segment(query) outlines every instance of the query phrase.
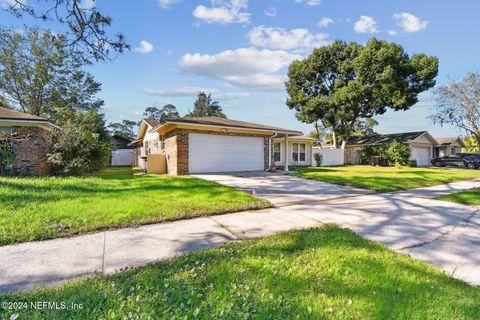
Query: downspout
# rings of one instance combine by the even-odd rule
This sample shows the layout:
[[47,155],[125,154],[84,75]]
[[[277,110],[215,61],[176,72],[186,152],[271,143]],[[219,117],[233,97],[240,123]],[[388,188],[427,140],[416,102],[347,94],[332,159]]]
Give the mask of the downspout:
[[274,133],[270,138],[269,136],[269,162],[268,169],[270,172],[272,165],[272,141],[276,136],[277,138],[278,133]]

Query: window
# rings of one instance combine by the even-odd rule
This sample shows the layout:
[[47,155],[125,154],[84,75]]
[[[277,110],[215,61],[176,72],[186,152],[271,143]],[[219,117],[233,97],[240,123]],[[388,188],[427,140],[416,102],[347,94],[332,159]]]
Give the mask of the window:
[[10,127],[0,127],[0,132],[4,132],[8,134],[12,134],[12,128]]
[[274,145],[273,158],[274,156],[274,162],[281,162],[281,143],[277,142],[275,142]]
[[165,150],[165,141],[164,136],[161,136],[160,139],[160,150],[163,151]]
[[304,144],[293,143],[292,146],[292,158],[294,162],[305,162],[306,160],[306,145]]

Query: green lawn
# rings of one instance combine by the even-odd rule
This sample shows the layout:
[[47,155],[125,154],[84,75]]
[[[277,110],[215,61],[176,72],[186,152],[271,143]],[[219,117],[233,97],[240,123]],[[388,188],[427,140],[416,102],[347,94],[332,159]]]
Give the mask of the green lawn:
[[430,186],[456,181],[473,179],[480,177],[480,170],[455,169],[445,168],[417,168],[403,167],[399,168],[395,167],[365,166],[345,166],[341,167],[335,167],[309,168],[301,169],[293,175],[298,177],[338,184],[380,191],[391,191],[407,189]]
[[34,240],[47,239],[106,228],[145,224],[229,212],[270,207],[270,203],[247,194],[219,184],[187,176],[181,177],[154,175],[134,175],[131,168],[123,167],[114,167],[88,177],[57,178],[53,177],[31,178],[0,178],[0,245]]
[[480,188],[476,189],[474,189],[462,192],[455,193],[439,197],[440,200],[444,200],[463,204],[470,205],[479,205],[480,207]]
[[[331,226],[325,226],[318,229],[295,231],[261,239],[232,244],[219,248],[194,252],[184,257],[118,273],[107,277],[99,276],[67,284],[56,288],[44,289],[35,292],[4,296],[1,301],[49,301],[81,304],[84,309],[75,311],[55,310],[22,310],[18,319],[374,319],[477,319],[480,312],[480,289],[448,277],[434,267],[388,249],[384,246],[364,239],[347,230]],[[0,311],[0,318],[8,318],[14,311]]]

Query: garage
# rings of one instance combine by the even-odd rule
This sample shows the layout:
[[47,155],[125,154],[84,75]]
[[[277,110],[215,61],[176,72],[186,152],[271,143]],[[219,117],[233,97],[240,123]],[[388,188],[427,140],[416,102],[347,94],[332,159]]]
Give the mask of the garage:
[[264,138],[260,137],[251,137],[205,134],[189,133],[189,173],[227,172],[264,170]]
[[431,158],[430,155],[431,149],[426,147],[412,147],[411,151],[411,159],[416,160],[418,166],[427,166],[431,165],[430,162]]

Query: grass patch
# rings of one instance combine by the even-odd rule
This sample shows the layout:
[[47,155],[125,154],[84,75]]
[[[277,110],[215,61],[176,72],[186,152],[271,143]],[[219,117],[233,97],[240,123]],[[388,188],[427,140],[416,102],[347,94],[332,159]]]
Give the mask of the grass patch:
[[442,200],[454,202],[462,204],[471,205],[476,205],[480,206],[480,188],[476,188],[478,189],[473,189],[462,192],[455,193],[439,197],[440,200]]
[[118,273],[107,277],[99,276],[71,283],[55,288],[43,289],[35,292],[3,296],[2,301],[51,301],[82,304],[83,310],[40,310],[0,311],[0,318],[8,318],[13,312],[21,313],[18,319],[250,319],[476,319],[480,313],[480,289],[448,277],[432,266],[395,252],[377,243],[363,239],[350,231],[332,226],[325,226],[318,229],[295,231],[261,239],[227,245],[219,248],[194,252],[184,257]]
[[130,167],[113,167],[88,177],[80,177],[0,178],[0,245],[27,241],[48,239],[107,228],[130,226],[237,211],[270,207],[270,203],[247,194],[216,183],[188,176],[146,175],[134,175]]
[[445,168],[417,168],[403,167],[399,168],[395,167],[365,166],[345,166],[339,167],[304,168],[291,175],[303,178],[343,185],[385,192],[437,185],[457,181],[474,179],[480,177],[480,170],[455,169]]

